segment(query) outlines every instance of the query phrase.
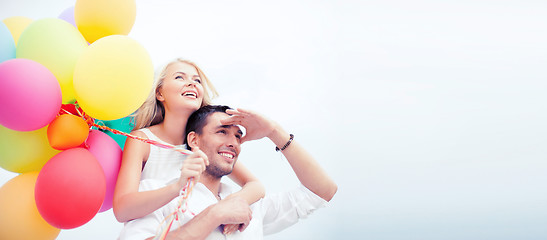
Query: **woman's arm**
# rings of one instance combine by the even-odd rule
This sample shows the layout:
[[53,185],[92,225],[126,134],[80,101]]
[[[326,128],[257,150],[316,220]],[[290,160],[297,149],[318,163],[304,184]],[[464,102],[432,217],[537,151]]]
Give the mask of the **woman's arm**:
[[[151,213],[169,202],[178,195],[181,188],[186,183],[181,181],[173,183],[165,187],[155,190],[138,192],[143,162],[147,160],[150,150],[150,145],[135,139],[128,138],[125,145],[122,158],[122,162],[119,173],[114,194],[113,205],[113,211],[118,222],[125,222],[137,218],[139,218]],[[133,131],[131,134],[141,137],[146,138],[145,134],[139,131]]]
[[[239,197],[243,199],[250,205],[264,197],[265,193],[265,189],[261,182],[241,163],[237,161],[232,172],[229,176],[233,181],[242,187],[241,190],[228,196],[228,198]],[[224,234],[230,234],[234,232],[240,228],[239,224],[229,224],[224,226]]]
[[233,181],[242,187],[241,190],[231,195],[242,197],[250,205],[264,197],[265,193],[265,189],[261,182],[241,163],[239,161],[235,163],[234,168],[232,172],[229,176]]

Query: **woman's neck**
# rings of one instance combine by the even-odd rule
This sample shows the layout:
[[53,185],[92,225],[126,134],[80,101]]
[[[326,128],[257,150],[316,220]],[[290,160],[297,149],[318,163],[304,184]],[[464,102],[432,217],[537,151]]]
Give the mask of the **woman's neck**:
[[159,138],[168,143],[175,145],[181,145],[184,143],[185,135],[185,130],[187,121],[190,115],[182,114],[175,116],[171,114],[166,113],[164,119],[161,123],[157,125],[157,134]]

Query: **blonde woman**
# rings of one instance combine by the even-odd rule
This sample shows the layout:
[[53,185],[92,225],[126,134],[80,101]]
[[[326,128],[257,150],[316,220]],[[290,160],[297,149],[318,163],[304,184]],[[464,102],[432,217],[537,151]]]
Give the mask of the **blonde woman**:
[[[136,140],[128,138],[125,145],[119,174],[113,200],[113,210],[118,222],[125,222],[148,215],[168,203],[177,196],[190,177],[198,178],[208,163],[207,156],[198,149],[193,149],[193,154],[187,156],[175,151],[161,148]],[[180,147],[184,147],[185,129],[189,116],[200,107],[210,105],[212,98],[218,95],[214,87],[199,67],[191,61],[177,59],[172,61],[162,68],[156,78],[153,90],[146,101],[138,110],[135,117],[135,127],[132,134],[137,136],[171,144]],[[262,185],[245,167],[237,163],[230,178],[243,187],[240,191],[233,194],[243,197],[250,205],[264,196],[264,189]],[[155,190],[138,192],[141,181],[147,179],[162,180],[166,186]],[[239,226],[229,226],[224,228],[225,234],[235,231]]]

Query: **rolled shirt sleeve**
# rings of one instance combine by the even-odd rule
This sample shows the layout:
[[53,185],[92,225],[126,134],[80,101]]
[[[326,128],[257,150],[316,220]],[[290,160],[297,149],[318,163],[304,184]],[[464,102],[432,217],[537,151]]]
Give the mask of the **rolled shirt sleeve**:
[[272,195],[271,196],[267,196],[260,202],[263,215],[263,225],[264,235],[276,233],[296,223],[300,218],[305,218],[316,210],[326,206],[328,202],[315,194],[304,186],[300,184],[299,187],[290,191]]

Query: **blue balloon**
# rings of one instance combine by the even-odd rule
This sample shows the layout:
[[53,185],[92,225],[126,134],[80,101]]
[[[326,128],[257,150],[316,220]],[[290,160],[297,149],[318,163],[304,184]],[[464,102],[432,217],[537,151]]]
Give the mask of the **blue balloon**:
[[0,62],[7,61],[5,60],[13,59],[17,56],[15,54],[15,43],[12,35],[8,27],[2,22],[0,22]]
[[[106,121],[103,120],[105,126],[114,129],[127,133],[130,133],[134,127],[134,123],[132,122],[132,118],[129,116],[116,120]],[[105,131],[106,134],[113,138],[122,149],[123,151],[127,137],[126,137],[122,135],[115,134],[109,131]]]

